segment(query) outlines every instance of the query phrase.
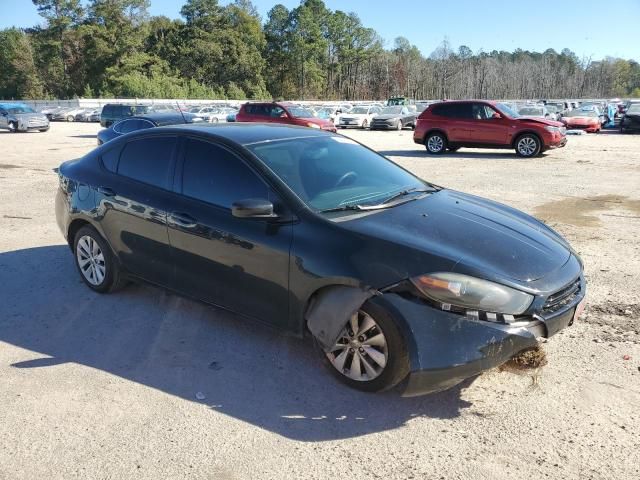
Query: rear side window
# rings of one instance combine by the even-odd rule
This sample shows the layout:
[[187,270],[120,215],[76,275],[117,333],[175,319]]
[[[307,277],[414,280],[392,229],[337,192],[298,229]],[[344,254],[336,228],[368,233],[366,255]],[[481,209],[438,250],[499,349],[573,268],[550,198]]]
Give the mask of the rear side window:
[[269,198],[268,189],[265,183],[238,157],[220,146],[197,140],[190,139],[186,141],[182,180],[182,194],[212,204],[231,209],[232,202],[250,198]]
[[465,103],[446,103],[444,104],[436,105],[431,108],[432,115],[435,115],[449,118],[460,119],[464,118],[468,119],[472,118],[471,108],[471,104]]
[[127,133],[143,129],[150,128],[154,127],[153,123],[147,120],[139,119],[127,119],[129,120],[124,120],[115,125],[114,125],[113,129],[118,133]]
[[102,154],[102,162],[106,169],[110,171],[115,173],[117,170],[118,159],[119,159],[121,148],[112,148],[112,149]]
[[114,105],[106,105],[103,107],[102,114],[103,115],[108,116],[113,114],[114,107],[112,106]]
[[126,144],[121,154],[117,169],[117,173],[132,179],[151,185],[165,189],[169,189],[169,170],[174,151],[177,143],[176,137],[159,137],[155,136],[146,138],[133,140]]

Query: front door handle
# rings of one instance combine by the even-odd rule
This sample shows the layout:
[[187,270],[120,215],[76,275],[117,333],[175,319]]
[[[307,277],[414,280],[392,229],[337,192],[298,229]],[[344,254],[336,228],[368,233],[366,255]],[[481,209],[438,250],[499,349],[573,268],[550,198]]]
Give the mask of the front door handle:
[[193,217],[188,214],[180,212],[174,212],[170,214],[170,219],[173,223],[182,227],[189,228],[195,227],[197,224],[197,220]]
[[108,197],[115,196],[116,194],[114,190],[108,187],[104,187],[102,186],[97,188],[97,191],[101,194]]

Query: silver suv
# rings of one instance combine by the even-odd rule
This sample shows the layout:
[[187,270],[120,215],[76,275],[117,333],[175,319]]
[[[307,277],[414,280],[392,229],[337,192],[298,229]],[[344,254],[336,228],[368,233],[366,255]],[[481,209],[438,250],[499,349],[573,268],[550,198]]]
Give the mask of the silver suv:
[[0,103],[0,129],[7,129],[12,132],[35,130],[43,132],[49,130],[49,119],[43,114],[37,112],[27,105],[18,103]]

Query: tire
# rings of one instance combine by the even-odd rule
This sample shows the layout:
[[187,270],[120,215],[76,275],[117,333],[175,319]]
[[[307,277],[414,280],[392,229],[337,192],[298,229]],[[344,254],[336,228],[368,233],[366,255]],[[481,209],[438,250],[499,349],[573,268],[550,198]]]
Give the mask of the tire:
[[88,287],[99,293],[105,293],[114,291],[122,287],[125,283],[118,264],[108,244],[93,227],[87,225],[80,228],[74,237],[73,248],[75,263],[81,278]]
[[401,120],[399,122],[398,120],[398,124],[396,128],[399,131],[401,131],[403,128],[404,127]]
[[8,125],[9,131],[12,133],[17,133],[18,131],[18,126],[17,122],[13,121],[12,121],[8,123]]
[[517,155],[524,158],[531,158],[539,155],[542,149],[542,145],[540,139],[536,135],[527,133],[518,137],[515,142],[515,150]]
[[447,141],[445,137],[441,132],[437,132],[429,134],[425,142],[425,146],[429,154],[435,154],[433,155],[442,154],[447,148]]
[[362,128],[363,129],[367,129],[369,125],[368,126],[368,121],[366,119],[363,121]]
[[44,128],[46,129],[39,129],[40,132],[46,132],[50,129],[48,128]]
[[70,115],[71,116],[69,116],[66,118],[67,122],[74,122],[75,120],[75,118],[74,117]]
[[[402,381],[409,372],[409,359],[406,347],[402,336],[391,313],[377,303],[366,302],[346,326],[336,344],[337,349],[329,353],[321,352],[325,363],[332,373],[338,380],[355,389],[367,392],[381,392],[392,388]],[[359,337],[357,332],[351,331],[356,324],[361,330]],[[354,342],[354,347],[349,347],[349,339]],[[363,338],[367,339],[358,347]],[[348,335],[355,332],[353,336]]]

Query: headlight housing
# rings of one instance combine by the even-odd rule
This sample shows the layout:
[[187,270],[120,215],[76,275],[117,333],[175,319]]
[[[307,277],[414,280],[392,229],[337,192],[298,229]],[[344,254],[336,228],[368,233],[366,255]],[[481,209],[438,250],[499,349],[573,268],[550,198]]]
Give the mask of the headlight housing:
[[533,301],[533,296],[515,289],[489,281],[457,273],[433,273],[412,278],[411,282],[426,297],[442,304],[443,309],[449,310],[452,305],[460,308],[511,315],[518,315],[524,313]]
[[545,129],[550,132],[554,133],[559,132],[561,131],[561,127],[551,126],[545,126]]
[[307,125],[309,127],[318,129],[322,128],[319,125],[314,123],[308,122]]

